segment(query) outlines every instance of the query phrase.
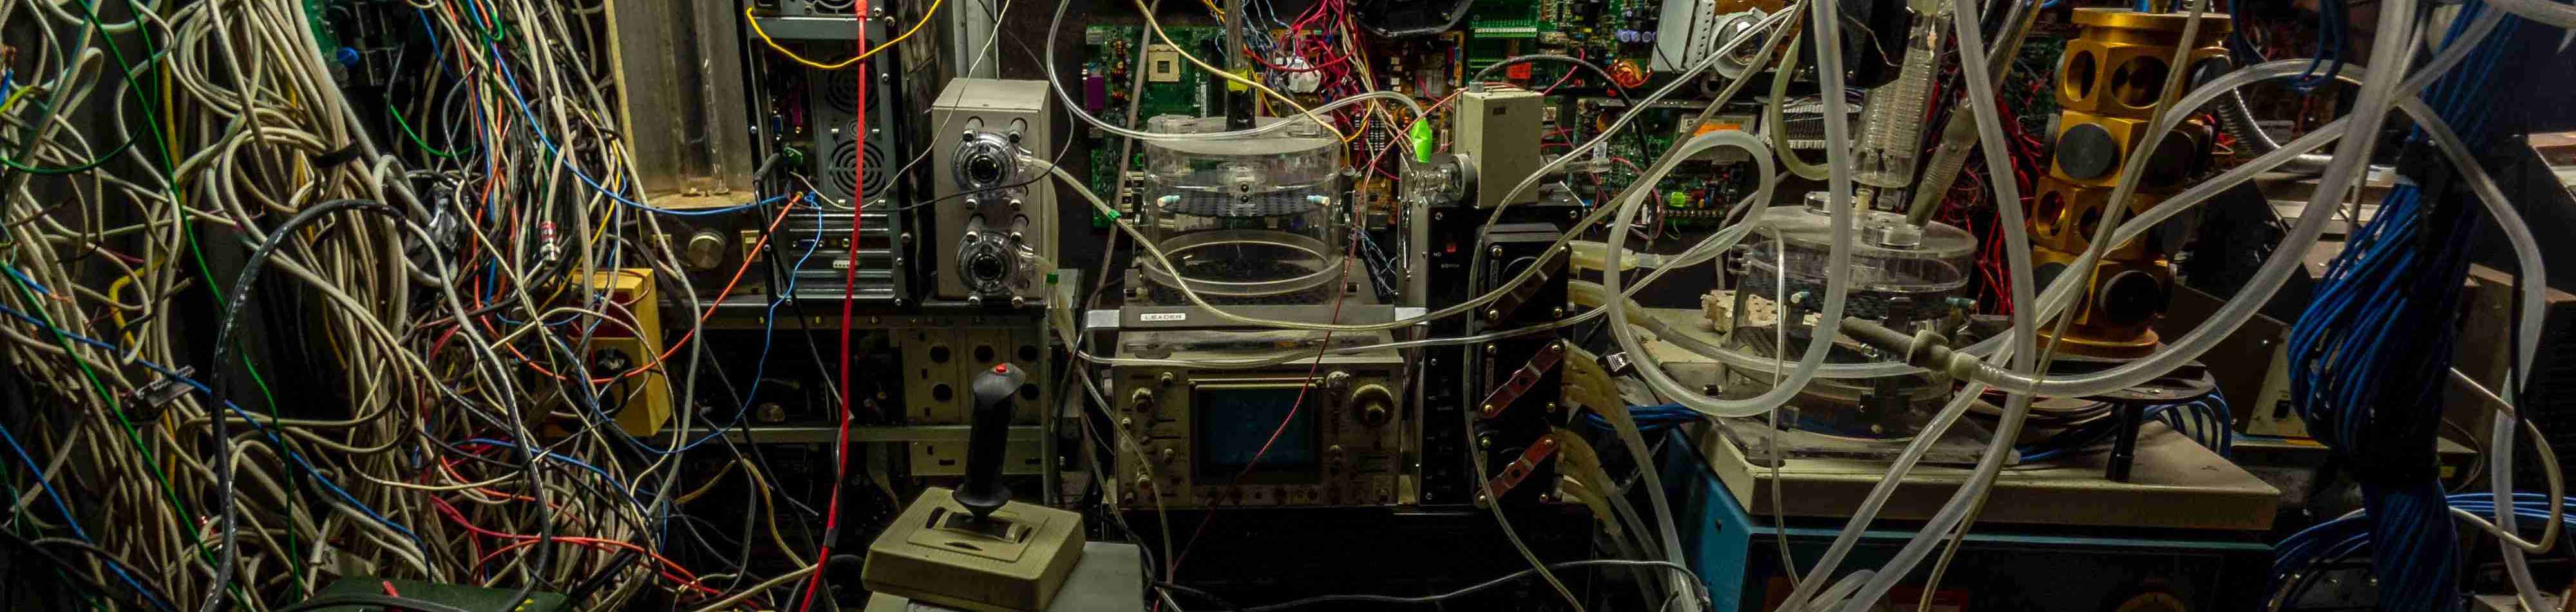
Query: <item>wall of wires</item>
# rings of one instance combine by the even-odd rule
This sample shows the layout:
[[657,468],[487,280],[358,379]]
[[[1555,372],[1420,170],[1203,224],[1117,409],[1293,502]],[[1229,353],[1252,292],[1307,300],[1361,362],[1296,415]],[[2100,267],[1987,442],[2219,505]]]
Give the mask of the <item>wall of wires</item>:
[[[774,484],[774,465],[706,433],[739,417],[760,387],[706,366],[705,305],[662,226],[676,215],[743,215],[772,230],[786,212],[816,205],[806,192],[718,210],[673,211],[648,204],[625,147],[603,3],[498,1],[366,3],[81,0],[0,4],[7,67],[0,77],[8,144],[6,269],[5,468],[10,574],[27,577],[4,589],[10,609],[307,609],[354,604],[454,610],[395,590],[316,597],[337,576],[375,576],[494,587],[515,600],[543,591],[590,609],[727,606],[726,596],[771,603],[780,584],[816,573],[748,576],[734,553],[753,532],[706,523],[681,508],[728,476],[682,478],[681,453],[735,453],[731,479]],[[596,288],[622,270],[647,270],[658,292],[687,304],[673,314],[683,332],[663,352],[612,365],[590,358],[600,339],[637,337],[651,303]],[[650,377],[688,399],[675,443],[642,439],[617,426]],[[343,20],[354,12],[389,27],[359,31]]]
[[[0,479],[12,503],[0,518],[1,570],[0,607],[289,611],[349,605],[458,609],[399,589],[393,579],[494,588],[504,610],[546,597],[577,609],[807,609],[855,593],[856,553],[901,494],[848,440],[854,421],[887,421],[859,380],[878,376],[889,333],[857,323],[849,299],[798,298],[796,274],[838,237],[789,221],[832,205],[796,151],[759,152],[763,195],[720,207],[676,208],[643,192],[614,63],[606,1],[0,0],[0,355]],[[1819,120],[1820,164],[1743,130],[1687,130],[1752,104],[1778,114],[1790,96],[1742,95],[1765,67],[1812,62],[1815,114],[1851,116],[1847,71],[1846,2],[1787,2],[1683,61],[1648,59],[1645,45],[1574,46],[1574,53],[1483,57],[1362,25],[1364,7],[1336,0],[1291,7],[1260,0],[1243,9],[1254,71],[1217,69],[1206,30],[1167,29],[1140,0],[1141,27],[1096,25],[1094,47],[1184,62],[1221,89],[1238,84],[1263,115],[1312,117],[1348,147],[1361,231],[1351,233],[1371,290],[1398,295],[1413,244],[1395,233],[1403,174],[1440,146],[1429,130],[1461,94],[1446,83],[1521,73],[1544,94],[1576,98],[1536,173],[1480,189],[1573,194],[1549,255],[1594,240],[1610,262],[1657,249],[1658,269],[1572,290],[1593,306],[1529,328],[1433,334],[1242,361],[1145,360],[1058,338],[1089,400],[1108,407],[1090,369],[1151,362],[1240,371],[1365,350],[1422,351],[1606,326],[1602,344],[1638,360],[1628,394],[1567,416],[1640,491],[1604,499],[1605,548],[1626,559],[1545,560],[1521,541],[1499,503],[1486,506],[1526,571],[1423,596],[1322,596],[1249,609],[1444,602],[1531,580],[1579,611],[1586,602],[1559,574],[1629,572],[1648,603],[1698,610],[1709,596],[1691,575],[1656,456],[1678,430],[1713,419],[1772,418],[1808,382],[1939,371],[1962,381],[1816,561],[1796,562],[1783,610],[1872,610],[1973,523],[2008,463],[2089,452],[2116,434],[2108,406],[2034,410],[2035,399],[2089,397],[2153,380],[2205,354],[2281,290],[2370,163],[2385,126],[2413,125],[2395,146],[2409,174],[2335,261],[2292,342],[2298,410],[2364,482],[2367,507],[2284,541],[2272,579],[2295,602],[2313,564],[2367,553],[2383,583],[2383,609],[2438,610],[2455,603],[2461,538],[2495,536],[2519,597],[2538,605],[2526,555],[2553,550],[2565,493],[2514,492],[2510,452],[2493,459],[2491,495],[2445,495],[2428,469],[2441,422],[2434,406],[2452,336],[2403,330],[2453,312],[2470,241],[2491,223],[2514,245],[2522,275],[2546,278],[2531,233],[2475,157],[2499,139],[2493,117],[2510,41],[2576,25],[2576,8],[2544,0],[2473,0],[2439,22],[2416,0],[2382,1],[2380,35],[2430,44],[2379,44],[2357,59],[2344,2],[2324,2],[2316,57],[2253,62],[2224,76],[2168,75],[2147,132],[2161,135],[2239,88],[2260,82],[2359,83],[2340,116],[2145,209],[2114,206],[2066,273],[2035,277],[2022,204],[2043,164],[2033,81],[1990,64],[2031,60],[1989,50],[1990,24],[2038,3],[1951,1],[1954,74],[1939,81],[1934,122],[1965,112],[1978,147],[1968,171],[1923,210],[1977,228],[1979,304],[2003,329],[1964,347],[1846,320],[1847,279],[1823,287],[1814,331],[1797,357],[1702,345],[1683,349],[1777,376],[1769,390],[1717,398],[1673,379],[1640,344],[1638,296],[1704,293],[1664,275],[1707,264],[1755,234],[1791,179],[1824,191],[1835,267],[1850,261],[1860,220],[1849,123]],[[2234,186],[2331,145],[2336,153],[2277,249],[2213,318],[2147,356],[2068,375],[2037,339],[2073,305],[2102,255]],[[1050,13],[1037,69],[1093,151],[1088,172],[1057,154],[1042,171],[1094,217],[1111,251],[1178,269],[1136,226],[1124,184],[1137,142],[1266,134],[1285,125],[1187,137],[1137,131],[1141,109],[1149,77],[1056,58],[1076,40],[1061,2]],[[1849,553],[1935,439],[1972,411],[1992,417],[1994,433],[1956,491],[1884,562],[1857,568]],[[1178,288],[1187,304],[1242,327],[1361,335],[1471,316],[1543,275],[1535,265],[1489,278],[1480,251],[1451,286],[1492,287],[1385,322],[1281,321]],[[2223,455],[2235,444],[2229,403],[2214,394],[2145,406],[2141,416]],[[794,447],[736,442],[764,401],[794,396],[839,436]],[[760,256],[708,267],[672,237],[719,219]],[[1167,533],[1147,572],[1161,606],[1226,602],[1189,587]],[[807,60],[760,32],[744,48],[828,72],[898,43],[859,38],[847,62]],[[2538,338],[2539,290],[2519,291],[2515,354],[2526,365]],[[1837,342],[1878,346],[1888,361],[1827,363]],[[724,302],[758,311],[758,326],[710,327]],[[2496,418],[2490,447],[2511,449],[2527,420]],[[2199,0],[2158,8],[2203,17],[2246,8]],[[606,360],[601,348],[650,336],[669,340]],[[1677,180],[1719,153],[1751,162]],[[767,129],[826,131],[785,110]],[[896,33],[908,39],[942,10],[934,1]],[[1556,184],[1576,164],[1597,165],[1588,185]],[[369,593],[330,588],[352,575],[381,579]],[[1534,204],[1494,205],[1483,230]],[[2495,396],[2511,407],[2527,365]],[[2516,520],[2543,522],[2544,538],[2527,542]],[[2113,200],[2136,191],[2136,155]],[[853,128],[909,120],[860,113]],[[816,385],[775,385],[786,369]],[[2247,54],[2278,39],[2239,39]]]

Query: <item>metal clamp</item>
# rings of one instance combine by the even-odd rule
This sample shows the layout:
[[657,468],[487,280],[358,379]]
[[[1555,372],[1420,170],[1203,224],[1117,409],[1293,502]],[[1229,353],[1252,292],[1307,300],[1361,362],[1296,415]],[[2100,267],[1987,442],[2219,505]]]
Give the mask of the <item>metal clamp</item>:
[[1562,358],[1564,351],[1563,343],[1553,342],[1545,347],[1507,381],[1488,395],[1480,405],[1480,413],[1483,418],[1494,418],[1515,402],[1532,387],[1536,385],[1542,375],[1556,367]]

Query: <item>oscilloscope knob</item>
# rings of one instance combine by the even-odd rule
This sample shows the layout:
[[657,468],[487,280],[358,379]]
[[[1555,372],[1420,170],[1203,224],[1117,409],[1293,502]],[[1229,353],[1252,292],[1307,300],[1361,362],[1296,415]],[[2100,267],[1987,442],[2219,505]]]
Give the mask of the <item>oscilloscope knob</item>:
[[1396,408],[1394,393],[1384,385],[1371,383],[1359,386],[1351,394],[1349,404],[1353,413],[1362,424],[1371,427],[1382,426],[1392,420]]

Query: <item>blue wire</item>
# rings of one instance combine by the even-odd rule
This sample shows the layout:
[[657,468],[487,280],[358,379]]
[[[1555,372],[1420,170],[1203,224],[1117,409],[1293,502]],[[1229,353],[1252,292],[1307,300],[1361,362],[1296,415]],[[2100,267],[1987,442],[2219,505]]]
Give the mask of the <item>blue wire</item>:
[[[683,453],[720,438],[741,424],[751,404],[747,401],[738,407],[732,419],[701,436],[668,449],[655,448],[641,440],[625,433],[621,429],[609,428],[641,452],[664,456]],[[771,340],[774,336],[775,311],[778,305],[793,298],[795,277],[790,274],[783,290],[777,293],[777,298],[770,304],[768,322],[764,328],[763,350],[757,367],[764,373]],[[575,384],[575,388],[584,389],[583,402],[595,418],[608,421],[608,416],[599,409],[587,386]],[[819,225],[816,229],[817,239],[808,245],[808,250],[797,260],[800,269],[823,240],[822,229]],[[758,377],[752,381],[752,395],[757,393]]]
[[[4,425],[0,425],[0,441],[5,441],[14,455],[27,465],[32,477],[56,506],[76,537],[84,543],[95,543],[83,528],[71,509],[47,479],[41,476],[44,471],[23,448],[13,435]],[[149,590],[142,588],[141,583],[125,571],[121,563],[108,563],[108,569],[161,609],[175,611],[175,607],[156,596]]]
[[[562,150],[548,137],[520,89],[518,82],[496,42],[486,41],[501,74],[513,101],[528,123],[528,130],[553,157],[557,166],[566,170],[580,182],[614,201],[638,209],[659,214],[694,216],[722,214],[759,207],[760,202],[703,211],[660,208],[632,200],[584,173],[574,164],[570,163]],[[470,8],[474,3],[468,0]]]
[[386,517],[343,489],[313,466],[299,453],[282,443],[268,426],[254,415],[230,401],[212,397],[206,385],[160,364],[137,357],[135,353],[108,343],[60,329],[26,313],[0,304],[0,313],[85,345],[119,354],[123,360],[130,360],[169,379],[188,385],[199,393],[221,403],[228,409],[250,423],[328,491],[369,518],[419,542],[418,536],[407,527]]
[[[639,508],[644,507],[637,494],[628,488],[618,479],[604,470],[593,465],[568,456],[541,449],[529,448],[539,457],[571,465],[580,468],[597,476],[615,490],[626,495],[631,503],[635,503]],[[476,444],[520,450],[521,446],[517,443],[495,439],[478,437],[465,440],[462,444]]]

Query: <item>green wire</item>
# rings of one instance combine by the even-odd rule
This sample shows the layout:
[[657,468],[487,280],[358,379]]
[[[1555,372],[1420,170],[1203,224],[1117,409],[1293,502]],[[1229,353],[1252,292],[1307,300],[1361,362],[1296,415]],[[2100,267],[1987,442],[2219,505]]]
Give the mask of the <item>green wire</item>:
[[[175,488],[159,468],[157,460],[110,389],[99,379],[87,360],[71,357],[93,388],[128,435],[129,440],[141,450],[146,460],[146,466],[163,488],[163,493],[184,516],[193,514],[175,492]],[[14,274],[9,274],[12,285],[31,306],[30,310],[42,321],[68,356],[76,351],[72,343],[46,310],[35,306],[43,304],[29,288],[26,281]],[[199,547],[200,554],[207,554],[203,547]]]
[[[174,172],[171,162],[175,155],[148,98],[142,97],[145,88],[136,78],[136,71],[112,36],[100,36],[123,72],[122,77],[138,97],[138,106],[144,114],[155,144],[161,151],[160,165],[165,173]],[[198,272],[208,287],[221,287],[215,281],[200,249],[193,224],[183,223],[184,239],[198,265]],[[271,390],[246,353],[240,357],[247,373],[268,403],[273,429],[277,424],[277,405]],[[305,557],[290,528],[289,535],[290,561],[296,569],[291,575],[300,590],[311,590],[303,579]],[[195,515],[183,504],[178,503],[171,484],[161,473],[147,446],[142,450],[155,476],[183,515]],[[99,29],[95,8],[86,0],[76,3],[82,10],[87,23],[94,32]],[[193,529],[185,532],[200,556],[211,564],[214,560],[202,541],[197,539]],[[140,447],[139,433],[120,410],[115,410],[119,422]],[[184,206],[184,195],[176,187],[174,178],[165,185],[174,205]],[[294,488],[293,495],[287,496],[288,510],[292,514],[294,498],[304,494],[300,483],[290,474],[290,483]],[[140,32],[148,49],[161,46],[153,38],[149,28],[141,28]],[[224,308],[222,296],[208,292],[219,312]],[[229,588],[236,599],[247,599],[237,584]],[[272,443],[283,456],[282,438],[272,438]],[[138,13],[131,0],[124,0],[127,10]],[[223,398],[210,398],[220,409]],[[89,366],[83,361],[80,365],[86,373]],[[103,397],[106,393],[102,385],[100,391]],[[215,418],[226,418],[218,412]],[[158,55],[157,51],[146,56]],[[113,398],[108,401],[114,406]]]
[[[134,144],[134,139],[128,138],[123,142],[111,150],[95,158],[70,167],[54,168],[38,167],[23,163],[0,153],[0,166],[40,176],[53,176],[75,174],[89,171],[97,168],[130,149]],[[31,99],[27,102],[34,105],[48,115],[54,114],[54,109],[41,101]],[[12,149],[18,148],[15,143],[0,143],[0,147]]]
[[435,156],[451,159],[457,158],[457,154],[452,152],[439,149],[431,146],[418,134],[399,111],[396,105],[388,101],[387,108],[394,120],[401,129],[418,147]]
[[[8,491],[13,516],[27,514],[24,510],[24,505],[16,502],[25,498],[23,490],[15,486],[14,481],[8,477],[8,467],[13,464],[0,460],[0,486],[5,486]],[[28,533],[24,522],[12,521],[10,531],[22,537]],[[84,591],[82,598],[94,610],[105,610],[104,606]],[[54,567],[53,571],[57,576],[67,583],[71,580],[61,567]],[[31,471],[31,478],[37,476]]]

